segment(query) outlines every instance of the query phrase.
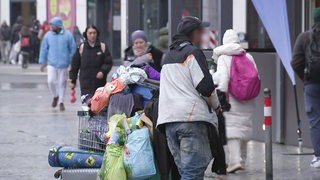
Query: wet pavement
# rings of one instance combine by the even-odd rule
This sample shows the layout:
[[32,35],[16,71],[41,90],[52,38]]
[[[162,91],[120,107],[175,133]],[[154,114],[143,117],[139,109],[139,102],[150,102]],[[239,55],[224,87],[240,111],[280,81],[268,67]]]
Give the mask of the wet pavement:
[[[51,98],[46,83],[46,74],[39,72],[39,65],[31,65],[27,70],[23,70],[18,66],[1,65],[0,68],[0,129],[0,180],[18,180],[22,179],[35,180],[49,180],[54,179],[53,173],[60,168],[53,168],[48,165],[47,157],[49,149],[53,145],[77,145],[77,137],[78,119],[75,112],[80,109],[80,104],[79,100],[74,104],[70,104],[66,95],[66,112],[61,112],[57,109],[50,108]],[[297,152],[297,147],[274,144],[273,152],[274,160],[274,179],[285,180],[320,180],[320,169],[314,169],[309,166],[312,155],[283,155],[286,153],[293,153]],[[242,180],[261,180],[265,179],[264,163],[264,147],[263,143],[257,142],[250,142],[248,148],[248,157],[246,169],[235,174],[219,177],[219,179]],[[208,172],[206,180],[213,179],[213,175]],[[312,152],[311,149],[304,149],[304,152]],[[77,89],[77,94],[79,97],[79,90]]]

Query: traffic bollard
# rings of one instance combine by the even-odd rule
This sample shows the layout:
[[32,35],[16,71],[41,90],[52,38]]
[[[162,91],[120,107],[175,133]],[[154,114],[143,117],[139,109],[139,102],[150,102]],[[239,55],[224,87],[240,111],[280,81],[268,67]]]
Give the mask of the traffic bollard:
[[269,180],[273,179],[273,166],[272,147],[272,116],[271,97],[271,93],[270,89],[266,88],[265,90],[264,88],[264,116],[265,136],[265,159],[266,175],[266,179]]

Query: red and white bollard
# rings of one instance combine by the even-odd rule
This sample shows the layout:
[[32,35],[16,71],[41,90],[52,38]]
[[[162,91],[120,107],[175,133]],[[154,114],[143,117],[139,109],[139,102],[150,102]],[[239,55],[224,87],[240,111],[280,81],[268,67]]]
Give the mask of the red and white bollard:
[[265,90],[264,88],[264,116],[265,136],[265,149],[266,175],[266,180],[273,179],[273,166],[272,147],[272,114],[271,97],[271,93],[270,89],[266,88]]

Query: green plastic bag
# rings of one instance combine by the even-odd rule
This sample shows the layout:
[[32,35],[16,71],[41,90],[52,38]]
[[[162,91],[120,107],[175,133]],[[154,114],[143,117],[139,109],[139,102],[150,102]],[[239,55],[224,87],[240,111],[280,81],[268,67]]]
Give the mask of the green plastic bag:
[[104,158],[102,166],[98,174],[98,179],[103,180],[127,180],[126,174],[124,166],[124,162],[123,147],[115,144],[108,144],[104,155]]

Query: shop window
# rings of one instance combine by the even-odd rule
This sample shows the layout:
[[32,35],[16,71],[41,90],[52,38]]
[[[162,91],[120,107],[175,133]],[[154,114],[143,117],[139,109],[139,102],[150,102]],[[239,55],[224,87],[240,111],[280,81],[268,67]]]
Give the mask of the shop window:
[[246,37],[245,37],[248,42],[248,46],[250,50],[259,51],[275,51],[272,43],[269,36],[260,19],[258,15],[254,6],[250,0],[248,0],[247,3],[247,32]]

